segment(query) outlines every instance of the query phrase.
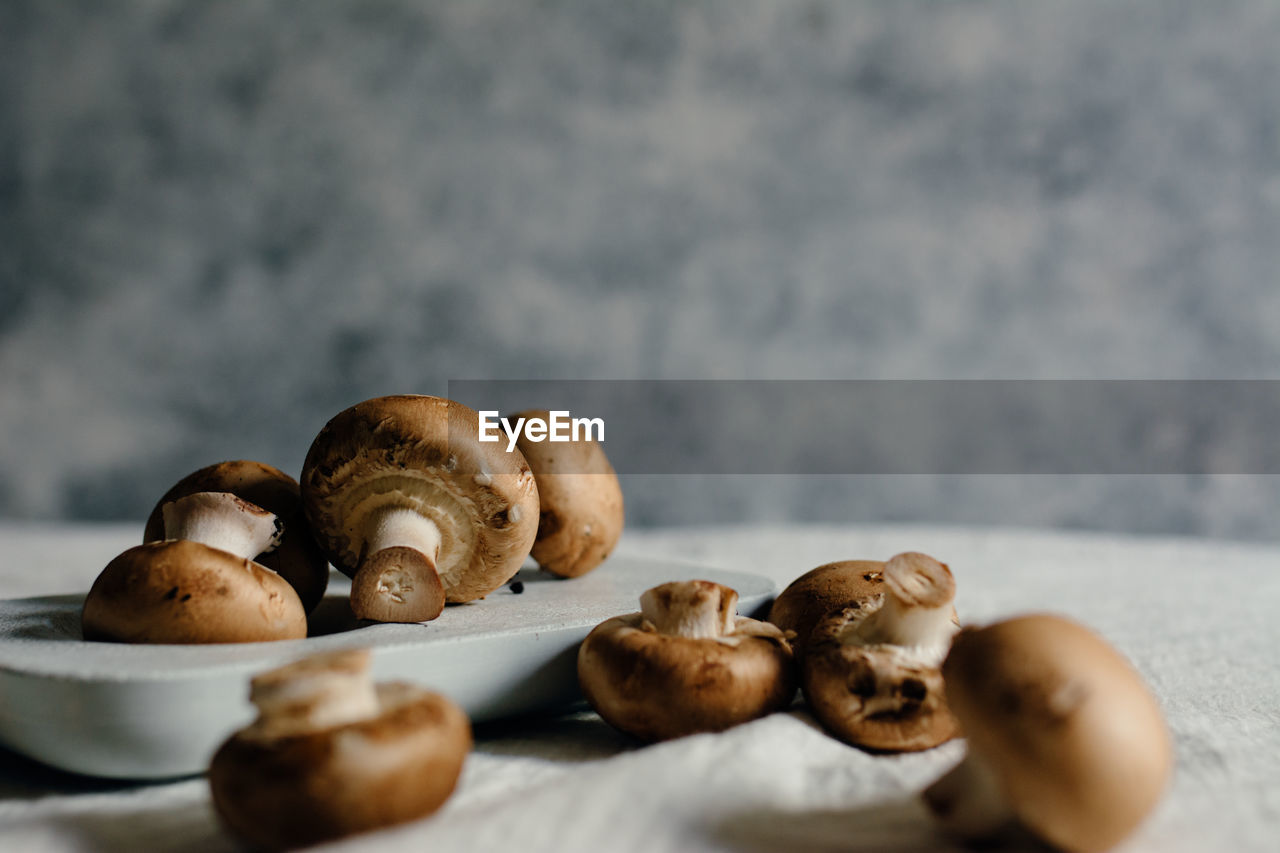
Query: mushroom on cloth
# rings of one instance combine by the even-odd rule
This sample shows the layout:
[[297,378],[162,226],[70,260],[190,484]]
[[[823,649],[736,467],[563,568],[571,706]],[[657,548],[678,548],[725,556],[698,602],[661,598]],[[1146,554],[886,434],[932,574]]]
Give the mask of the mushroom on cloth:
[[796,578],[777,597],[771,607],[768,620],[784,630],[794,632],[792,643],[798,659],[803,657],[803,649],[815,625],[829,612],[873,600],[883,592],[883,562],[868,560],[846,560],[824,564]]
[[357,617],[387,622],[417,622],[437,618],[446,602],[459,603],[481,598],[502,586],[518,571],[537,534],[539,497],[533,474],[518,448],[508,452],[498,443],[479,442],[479,414],[463,404],[432,396],[403,395],[370,399],[335,415],[315,438],[304,463],[301,484],[304,507],[313,532],[332,563],[352,578],[351,605]]
[[208,776],[213,801],[219,817],[236,836],[263,850],[285,850],[309,845],[424,817],[436,811],[452,794],[473,740],[466,714],[447,698],[406,683],[371,683],[368,650],[347,650],[318,655],[254,677],[249,697],[258,710],[258,719],[223,743],[212,758]]
[[884,563],[882,592],[875,593],[825,617],[812,629],[801,664],[802,690],[812,712],[829,732],[848,743],[870,750],[896,752],[929,749],[956,736],[957,726],[947,707],[940,667],[957,627],[953,620],[954,578],[946,565],[926,555],[907,551]]
[[791,702],[796,686],[791,648],[782,631],[773,624],[735,615],[738,595],[733,589],[707,580],[667,582],[641,595],[641,612],[608,619],[596,627],[581,644],[578,657],[578,678],[586,698],[605,721],[618,729],[646,741],[666,740],[700,732],[716,732],[784,708]]
[[948,703],[965,731],[969,750],[963,761],[924,792],[924,800],[945,827],[957,834],[981,840],[1017,824],[1056,848],[1084,853],[1108,849],[1127,837],[1156,805],[1169,779],[1174,761],[1170,737],[1157,703],[1137,673],[1109,644],[1081,625],[1056,615],[1038,613],[959,633],[943,666]]

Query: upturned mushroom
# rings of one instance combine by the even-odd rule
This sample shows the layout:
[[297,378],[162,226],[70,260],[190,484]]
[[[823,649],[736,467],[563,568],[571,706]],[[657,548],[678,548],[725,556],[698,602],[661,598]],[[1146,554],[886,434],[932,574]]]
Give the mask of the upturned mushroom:
[[965,730],[969,751],[963,761],[924,792],[924,800],[944,827],[956,834],[979,840],[1018,825],[1054,847],[1083,853],[1108,849],[1127,837],[1154,808],[1170,778],[1173,760],[1169,734],[1157,703],[1137,673],[1113,648],[1091,631],[1063,617],[1041,614],[1012,619],[979,629],[965,629],[956,638],[943,667],[948,703]]
[[[562,577],[578,577],[598,567],[608,556],[618,541],[624,525],[623,494],[616,474],[601,445],[589,437],[565,442],[534,441],[523,431],[517,443],[536,479],[539,497],[539,523],[531,555],[542,569]],[[550,420],[550,412],[544,410],[519,412],[514,418]]]
[[666,740],[694,733],[720,731],[786,707],[796,690],[791,648],[782,631],[772,624],[736,615],[737,591],[706,580],[668,582],[645,592],[640,598],[641,612],[612,618],[598,625],[581,644],[578,657],[578,680],[589,703],[611,726],[645,741]]
[[510,580],[528,554],[537,532],[538,495],[534,477],[520,451],[479,441],[479,415],[460,403],[432,396],[404,395],[371,399],[344,410],[327,423],[312,444],[304,463],[301,485],[304,508],[314,534],[331,562],[352,579],[351,606],[357,617],[387,622],[418,622],[437,618],[446,603],[462,603],[483,597]]
[[164,540],[133,547],[112,560],[98,576],[87,595],[81,618],[85,639],[135,643],[223,643],[305,638],[307,615],[295,590],[280,575],[253,561],[252,557],[272,549],[279,540],[281,529],[276,515],[226,492],[196,492],[163,505]]
[[469,721],[463,711],[445,697],[406,683],[372,683],[369,674],[370,655],[367,650],[350,650],[314,656],[253,678],[249,697],[258,710],[258,719],[226,740],[213,756],[208,775],[215,810],[234,835],[263,850],[285,850],[314,844],[424,817],[435,812],[452,794],[472,743]]
[[257,557],[257,562],[276,572],[293,586],[307,611],[313,610],[323,597],[329,578],[328,561],[312,537],[305,520],[298,483],[286,473],[270,465],[250,460],[233,460],[206,466],[180,480],[157,502],[146,522],[143,538],[144,543],[166,539],[162,513],[164,505],[196,492],[228,492],[275,515],[284,529],[278,548]]
[[795,632],[792,644],[798,658],[802,658],[805,645],[815,625],[824,617],[833,611],[872,600],[883,592],[883,562],[868,560],[847,560],[823,564],[793,580],[776,598],[770,609],[769,620],[783,630]]
[[956,629],[953,619],[954,578],[946,565],[926,555],[910,552],[895,556],[884,564],[882,590],[822,618],[810,634],[801,666],[802,689],[811,710],[826,729],[840,739],[864,749],[889,752],[913,751],[931,748],[957,735],[957,726],[947,707],[940,667]]

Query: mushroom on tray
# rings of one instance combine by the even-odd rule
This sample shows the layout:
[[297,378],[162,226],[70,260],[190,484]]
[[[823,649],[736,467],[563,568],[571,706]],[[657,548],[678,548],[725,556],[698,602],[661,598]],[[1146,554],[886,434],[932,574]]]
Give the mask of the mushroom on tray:
[[262,850],[292,849],[424,817],[436,811],[452,794],[472,742],[469,721],[463,711],[445,697],[405,683],[371,683],[368,650],[349,650],[313,656],[253,678],[250,697],[259,712],[256,720],[221,744],[209,767],[209,783],[216,811],[232,833]]
[[337,414],[319,433],[306,456],[301,481],[304,508],[315,536],[333,564],[352,578],[351,605],[357,617],[387,622],[417,622],[437,618],[446,603],[461,603],[481,598],[504,584],[518,571],[537,534],[539,496],[533,475],[519,449],[508,451],[500,444],[479,442],[479,414],[465,405],[438,397],[403,395],[370,399]]
[[276,572],[294,587],[308,612],[314,609],[324,595],[329,576],[329,563],[311,536],[304,517],[298,483],[291,477],[273,466],[250,460],[237,460],[218,463],[198,470],[179,481],[158,501],[147,520],[144,531],[144,543],[166,539],[163,516],[164,505],[196,492],[228,492],[275,515],[284,527],[279,547],[257,558],[260,564]]
[[884,564],[882,594],[878,592],[826,616],[812,629],[801,665],[802,687],[810,709],[827,730],[844,741],[869,750],[898,752],[928,749],[955,737],[958,728],[947,707],[940,667],[957,627],[953,620],[954,578],[946,565],[926,555],[910,552],[895,556]]
[[252,559],[276,546],[283,531],[276,515],[227,492],[196,492],[162,505],[164,539],[131,548],[112,560],[98,576],[87,595],[81,618],[85,639],[138,643],[223,643],[305,638],[306,613],[295,589],[279,575]]
[[1097,634],[1065,618],[1044,614],[1016,618],[979,629],[965,629],[956,638],[943,666],[948,704],[964,728],[969,750],[963,761],[924,792],[924,800],[944,826],[959,835],[982,840],[1018,824],[1052,846],[1069,851],[1097,851],[1110,848],[1129,835],[1157,803],[1170,777],[1173,760],[1170,738],[1157,702],[1129,664]]
[[738,595],[734,589],[707,581],[697,580],[665,583],[647,591],[640,598],[641,612],[612,618],[598,625],[581,644],[578,659],[578,678],[586,698],[603,719],[620,730],[646,741],[671,739],[694,733],[719,731],[784,708],[792,701],[796,687],[791,648],[782,631],[770,623],[735,615]]
[[[564,442],[534,441],[522,432],[517,444],[536,477],[540,506],[538,530],[531,555],[542,569],[562,577],[578,577],[598,567],[607,557],[617,543],[624,525],[623,495],[615,472],[600,444],[587,437]],[[522,411],[515,418],[550,420],[550,411]]]

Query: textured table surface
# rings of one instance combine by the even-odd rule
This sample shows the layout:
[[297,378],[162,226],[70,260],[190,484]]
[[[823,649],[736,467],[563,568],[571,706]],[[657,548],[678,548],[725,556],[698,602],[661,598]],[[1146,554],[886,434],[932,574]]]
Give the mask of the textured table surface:
[[[1175,781],[1156,815],[1123,849],[1136,851],[1273,850],[1280,827],[1280,679],[1276,649],[1280,647],[1280,548],[1200,540],[1142,539],[1017,531],[910,527],[754,527],[628,532],[622,547],[628,553],[675,557],[766,574],[781,584],[824,561],[852,557],[882,558],[907,549],[928,551],[951,564],[959,584],[958,606],[965,621],[981,622],[1028,610],[1057,609],[1099,630],[1134,662],[1163,700],[1179,758]],[[947,847],[915,803],[913,793],[959,759],[964,747],[957,742],[920,755],[869,756],[826,737],[800,708],[725,732],[641,748],[587,713],[482,727],[455,797],[433,818],[338,846],[373,850],[933,850]],[[18,850],[235,850],[214,820],[203,779],[139,786],[67,776],[0,751],[0,848]],[[9,526],[0,527],[0,597],[84,591],[101,565],[136,538],[135,527]]]

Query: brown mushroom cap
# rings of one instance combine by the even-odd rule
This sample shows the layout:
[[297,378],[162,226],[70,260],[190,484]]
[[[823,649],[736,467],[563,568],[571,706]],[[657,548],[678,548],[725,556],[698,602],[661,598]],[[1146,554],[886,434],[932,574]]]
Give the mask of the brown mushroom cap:
[[879,589],[820,620],[811,632],[801,664],[801,683],[807,703],[824,728],[845,742],[870,750],[899,752],[929,749],[957,735],[958,727],[947,707],[940,666],[955,628],[952,622],[955,582],[948,566],[926,555],[908,551],[890,559],[879,574]]
[[[1040,614],[1013,619],[983,628],[963,630],[955,639],[943,668],[949,704],[965,730],[970,750],[994,776],[994,781],[1019,822],[1045,841],[1067,851],[1094,851],[1108,849],[1125,838],[1156,805],[1170,777],[1173,759],[1169,734],[1156,700],[1127,661],[1100,637],[1078,624],[1059,616]],[[946,813],[956,804],[935,794],[926,798],[937,812]]]
[[184,539],[136,545],[111,561],[94,582],[86,598],[82,618],[85,639],[135,643],[225,643],[298,639],[306,636],[306,614],[294,589],[282,577],[254,562],[222,550]]
[[[624,525],[623,494],[616,474],[600,443],[587,439],[565,442],[532,442],[522,432],[517,442],[536,479],[539,497],[539,524],[531,555],[541,568],[562,577],[578,577],[599,566],[616,545]],[[550,412],[546,410],[522,411],[513,417],[550,419]]]
[[236,460],[214,464],[198,470],[179,481],[160,498],[147,519],[143,535],[144,543],[165,539],[162,509],[164,505],[189,495],[202,492],[225,492],[233,494],[274,514],[283,525],[284,535],[277,548],[256,558],[257,562],[278,573],[293,586],[307,611],[312,611],[323,597],[329,578],[328,561],[312,537],[304,516],[298,483],[289,475],[270,465],[248,460]]
[[[405,683],[385,683],[374,686],[375,700],[368,716],[329,726],[303,723],[263,725],[273,715],[264,710],[258,722],[228,739],[214,755],[209,770],[209,781],[216,812],[235,835],[264,850],[280,850],[296,848],[421,818],[433,813],[451,796],[472,743],[469,721],[463,711],[445,697]],[[345,685],[340,681],[330,692],[339,692]]]
[[801,667],[801,683],[807,704],[824,728],[845,742],[871,751],[890,752],[920,751],[940,745],[958,734],[958,727],[946,704],[943,679],[937,663],[913,654],[911,650],[884,644],[867,645],[843,642],[842,637],[881,606],[882,596],[878,594],[829,615],[814,628]]
[[802,575],[789,584],[775,600],[769,614],[769,621],[785,631],[795,631],[795,637],[792,641],[798,658],[802,658],[805,646],[813,629],[829,612],[870,601],[883,592],[883,562],[867,560],[847,560],[824,564]]
[[[579,682],[589,703],[611,726],[646,741],[671,739],[700,732],[717,732],[787,707],[796,691],[791,647],[775,625],[732,614],[737,592],[705,580],[682,583],[702,586],[710,604],[706,619],[685,620],[686,626],[698,622],[703,636],[664,635],[642,612],[613,618],[597,626],[581,645],[578,658]],[[666,620],[673,626],[681,619]],[[731,630],[723,633],[726,621]]]
[[[479,442],[479,414],[465,405],[434,396],[404,395],[369,399],[338,414],[322,429],[308,452],[301,480],[304,508],[318,542],[336,567],[355,579],[351,601],[358,615],[390,621],[419,621],[436,616],[444,602],[458,603],[480,598],[502,585],[518,571],[537,533],[538,493],[532,473],[519,450],[507,452],[503,444]],[[423,546],[396,540],[394,532],[421,525]],[[408,607],[417,597],[438,596],[438,607]],[[440,592],[423,592],[432,583]]]

